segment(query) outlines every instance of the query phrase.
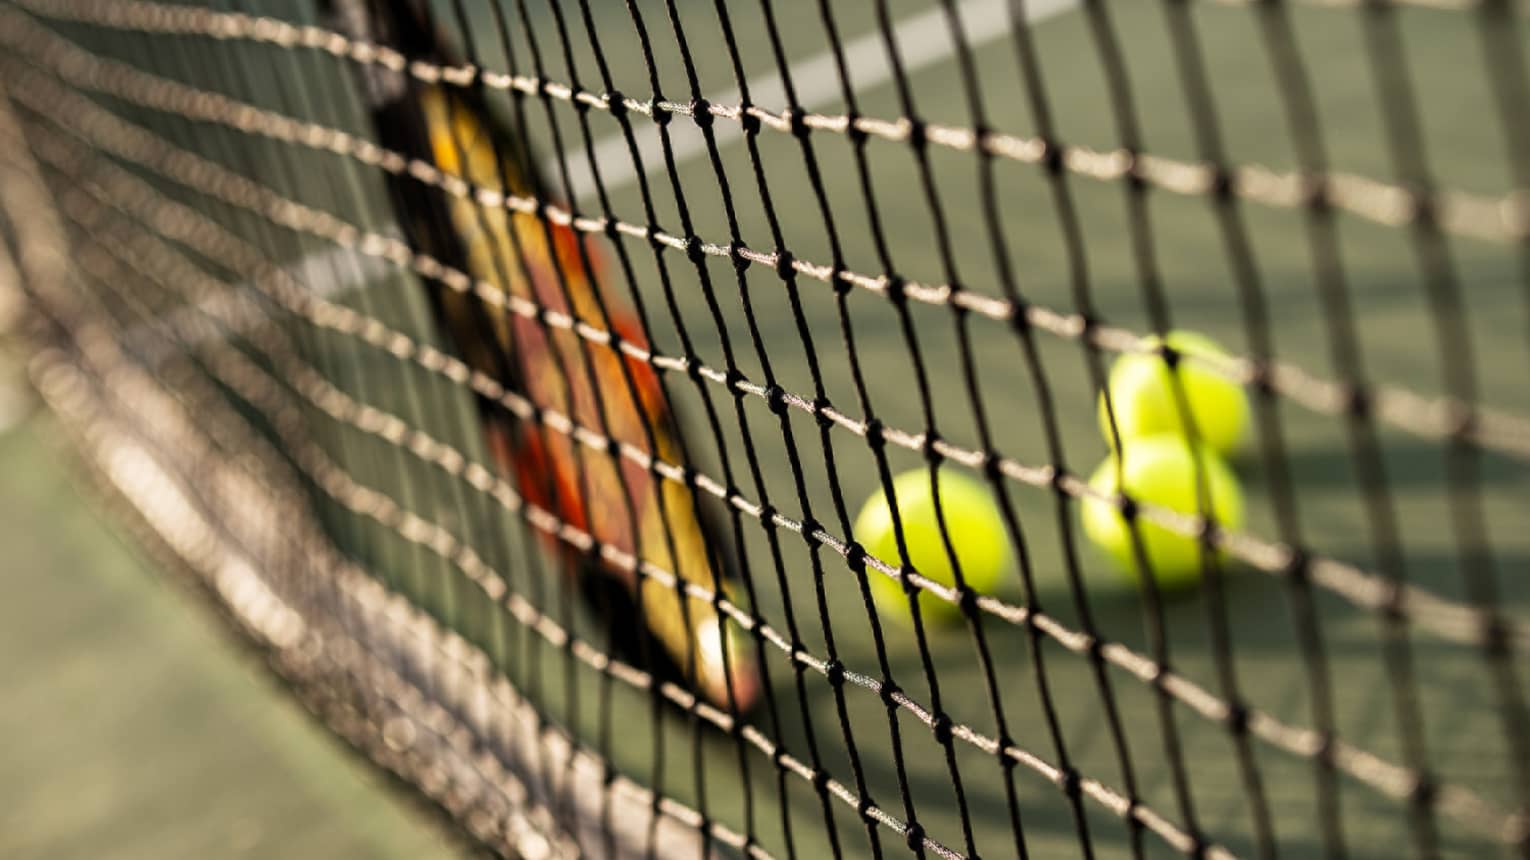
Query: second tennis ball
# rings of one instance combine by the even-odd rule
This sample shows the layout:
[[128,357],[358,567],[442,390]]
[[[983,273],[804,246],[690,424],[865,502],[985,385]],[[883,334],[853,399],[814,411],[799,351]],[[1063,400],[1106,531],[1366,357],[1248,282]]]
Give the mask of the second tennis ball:
[[[1118,470],[1118,455],[1111,455],[1093,474],[1088,484],[1101,494],[1112,495],[1121,492],[1133,499],[1192,516],[1202,511],[1197,487],[1197,458],[1204,474],[1210,514],[1221,529],[1234,530],[1242,528],[1245,501],[1238,480],[1222,458],[1202,445],[1194,456],[1188,442],[1176,435],[1124,441],[1125,458]],[[1140,515],[1136,525],[1158,588],[1170,591],[1198,583],[1202,566],[1202,551],[1197,538],[1172,531]],[[1112,503],[1085,496],[1082,503],[1082,525],[1087,538],[1106,553],[1128,577],[1142,581],[1128,523],[1118,507]]]
[[[1202,334],[1186,331],[1171,331],[1166,342],[1188,360],[1179,360],[1176,370],[1199,440],[1226,457],[1239,449],[1249,424],[1250,410],[1246,395],[1238,384],[1197,362],[1193,358],[1222,358],[1227,356],[1217,343]],[[1120,436],[1126,440],[1166,433],[1187,436],[1169,366],[1159,354],[1131,353],[1120,356],[1111,368],[1107,384]],[[1114,445],[1103,392],[1098,405],[1099,424],[1108,444]],[[1156,335],[1143,340],[1146,346],[1156,349],[1162,341]]]
[[[986,484],[962,474],[940,471],[938,484],[942,514],[966,584],[978,593],[992,593],[1010,566],[1010,551],[1005,524]],[[946,585],[954,585],[954,576],[937,517],[929,470],[923,467],[902,473],[893,479],[897,510],[911,563],[921,575]],[[900,562],[892,514],[885,493],[878,489],[863,506],[855,522],[855,535],[867,552],[894,566]],[[910,621],[909,602],[900,583],[878,571],[867,570],[873,596],[883,612],[905,621]],[[956,605],[926,593],[919,594],[920,615],[928,622],[949,622],[961,617]]]

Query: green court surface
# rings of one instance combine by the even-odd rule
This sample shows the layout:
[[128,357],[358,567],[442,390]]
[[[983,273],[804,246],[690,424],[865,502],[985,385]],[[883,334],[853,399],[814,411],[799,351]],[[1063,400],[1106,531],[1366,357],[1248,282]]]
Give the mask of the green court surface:
[[[1302,211],[1245,201],[1237,208],[1259,279],[1240,286],[1212,200],[1158,190],[1146,196],[1155,264],[1175,325],[1205,332],[1246,356],[1251,326],[1266,325],[1278,360],[1333,380],[1331,340],[1351,340],[1324,306]],[[1228,162],[1291,170],[1297,164],[1258,17],[1246,7],[1144,3],[1108,3],[1145,152],[1193,164],[1202,152],[1175,59],[1190,47],[1165,8],[1187,8]],[[810,785],[751,749],[746,783],[731,740],[669,711],[656,732],[644,695],[617,683],[612,700],[624,730],[609,753],[622,771],[739,830],[751,809],[759,845],[780,856],[822,857],[832,826],[847,857],[872,854],[853,807],[835,800],[827,817]],[[1465,601],[1464,566],[1490,570],[1513,617],[1530,616],[1530,493],[1525,462],[1489,453],[1469,494],[1481,499],[1487,543],[1458,547],[1441,444],[1382,423],[1378,432],[1408,580],[1450,600]],[[1067,314],[1078,310],[1073,286],[1083,280],[1102,319],[1139,333],[1150,329],[1121,181],[1068,180],[1084,237],[1086,270],[1070,266],[1046,177],[1035,167],[999,158],[993,172],[1016,284],[1030,303]],[[1494,195],[1510,184],[1499,114],[1483,72],[1481,24],[1466,14],[1408,9],[1385,19],[1398,25],[1434,179],[1441,187]],[[1371,381],[1431,396],[1443,393],[1440,338],[1412,232],[1341,214],[1335,219],[1358,342]],[[1387,182],[1397,177],[1387,144],[1392,135],[1371,63],[1380,22],[1356,10],[1297,7],[1290,13],[1332,168]],[[598,675],[527,634],[496,642],[465,620],[460,573],[418,546],[336,513],[333,530],[356,558],[494,651],[541,672],[516,678],[554,719],[593,744],[601,700]],[[1480,651],[1418,631],[1409,638],[1428,755],[1436,776],[1505,808],[1516,802],[1489,673]],[[1530,413],[1527,293],[1515,247],[1460,238],[1449,243],[1450,268],[1481,401],[1515,416]],[[1379,563],[1343,420],[1283,399],[1276,410],[1303,541],[1317,553],[1373,571]],[[1274,575],[1237,568],[1226,583],[1233,676],[1247,705],[1290,726],[1311,727],[1315,683],[1300,650],[1290,589]],[[877,658],[854,576],[834,553],[822,553],[828,617],[819,616],[810,559],[799,538],[783,532],[784,595],[764,529],[746,516],[742,532],[763,616],[780,630],[793,611],[807,652],[822,658],[829,623],[847,669],[877,677]],[[531,583],[509,515],[379,439],[334,427],[324,437],[359,480],[454,528],[515,583]],[[1395,764],[1404,760],[1377,617],[1319,589],[1313,599],[1323,635],[1337,737]],[[349,392],[482,457],[465,397],[420,369],[355,343],[304,333],[313,360]],[[1099,55],[1082,12],[1062,10],[1033,31],[1060,140],[1104,152],[1122,145]],[[1001,321],[972,317],[973,369],[997,450],[1028,467],[1049,464],[1037,387],[1018,338]],[[1181,705],[1172,709],[1197,821],[1207,837],[1241,856],[1255,853],[1254,812],[1229,731]],[[873,138],[865,148],[895,272],[926,284],[946,281],[929,210],[907,145]],[[908,343],[886,298],[854,289],[845,302],[873,409],[888,428],[926,430]],[[1072,765],[1084,776],[1121,791],[1124,778],[1089,661],[1043,639],[1044,673]],[[816,747],[826,772],[848,785],[852,775],[832,687],[809,670],[800,700],[789,662],[774,648],[767,655],[779,713],[752,715],[764,732],[802,760]],[[762,397],[743,397],[748,445],[726,390],[706,382],[723,419],[725,450],[741,494],[803,520],[777,421]],[[962,286],[1000,296],[973,154],[933,146],[930,159]],[[1088,475],[1104,455],[1085,352],[1077,341],[1042,332],[1036,337],[1069,472]],[[1107,670],[1141,803],[1181,823],[1157,698],[1138,677]],[[933,391],[929,409],[943,438],[967,449],[979,446],[951,309],[912,303],[909,312]],[[1282,856],[1319,856],[1317,766],[1257,739],[1250,745]],[[1014,482],[1009,486],[1045,610],[1076,630],[1064,548],[1078,505],[1059,514],[1051,491]],[[786,246],[801,261],[833,261],[796,141],[765,130],[758,151]],[[912,803],[927,835],[950,847],[964,844],[950,764],[929,730],[903,710],[894,717]],[[1009,733],[1023,750],[1055,762],[1025,630],[986,618]],[[292,183],[270,169],[261,178],[289,194],[374,227],[387,223],[377,177],[341,157],[303,152],[287,161],[268,145],[263,154],[305,176],[345,176],[344,184]],[[882,275],[847,137],[821,130],[810,135],[849,270]],[[813,384],[783,281],[756,265],[744,281],[772,368],[785,391],[812,398]],[[1350,857],[1407,857],[1410,835],[1405,804],[1341,774],[1338,811]],[[935,630],[929,642],[943,706],[953,721],[993,737],[996,723],[970,633]],[[1013,854],[1003,767],[971,744],[957,743],[955,759],[978,849],[987,858]],[[888,813],[905,818],[887,711],[874,693],[851,685],[844,697],[870,796]],[[1171,600],[1163,614],[1173,669],[1220,700],[1226,697],[1204,595]],[[804,277],[797,286],[829,401],[860,418],[832,288]],[[1076,856],[1080,837],[1061,791],[1022,766],[1012,774],[1032,858]],[[1095,626],[1101,637],[1147,653],[1143,603],[1089,547],[1078,546]],[[1035,134],[1011,42],[1000,37],[974,49],[990,126],[1018,137]],[[705,93],[735,88],[711,1],[676,0]],[[348,293],[346,301],[424,339],[431,336],[418,283],[397,276]],[[597,3],[597,27],[618,85],[630,96],[648,98],[647,72],[622,4]],[[744,244],[767,253],[773,244],[747,149],[736,139],[721,151]],[[698,357],[711,368],[725,368],[721,338],[701,297],[699,271],[673,250],[665,256]],[[675,167],[698,237],[712,244],[730,241],[717,178],[704,155]],[[948,57],[909,76],[914,107],[926,121],[968,127],[957,67]],[[741,374],[762,381],[730,261],[710,256],[705,263]],[[545,3],[528,3],[547,78],[601,89],[582,29],[575,29],[577,76],[567,68]],[[815,518],[840,534],[812,415],[790,412]],[[878,486],[865,440],[839,428],[831,430],[839,487],[852,510]],[[682,352],[648,246],[623,238],[638,270],[636,289],[657,319],[653,345],[668,356]],[[1237,464],[1251,500],[1250,534],[1275,538],[1271,464],[1253,450]],[[888,624],[890,674],[912,698],[928,706],[933,695],[911,632]],[[706,475],[723,477],[697,389],[676,374],[669,385]],[[682,65],[660,3],[643,7],[667,99],[689,100]],[[1107,809],[1085,802],[1095,857],[1130,856],[1127,827]],[[796,5],[787,43],[792,62],[808,61],[827,47],[810,4]],[[1487,838],[1443,815],[1438,823],[1446,856],[1483,856]],[[857,89],[862,115],[893,120],[903,112],[893,87],[885,82]],[[263,79],[213,75],[198,83],[280,108]],[[659,227],[683,232],[663,168],[650,170]],[[170,138],[217,154],[236,134],[174,126]],[[603,641],[592,621],[548,595],[543,608],[593,643]],[[487,12],[474,19],[483,66],[507,68]],[[614,215],[641,224],[645,203],[633,182],[611,190]],[[846,40],[873,31],[870,4],[842,3]],[[274,49],[249,48],[277,79],[309,69]],[[749,74],[774,69],[764,38],[739,39]],[[278,239],[270,253],[285,258],[328,251],[320,241]],[[529,135],[552,153],[546,112],[528,98]],[[729,3],[739,33],[762,32],[756,3]],[[573,110],[553,101],[566,149],[581,143]],[[612,117],[595,110],[589,124],[600,140],[620,131]],[[890,450],[895,473],[923,462],[913,451]],[[517,26],[517,72],[530,73],[525,33]],[[758,484],[743,465],[746,446],[766,465]],[[110,37],[68,26],[71,35],[103,49]],[[93,648],[71,627],[54,647]],[[998,594],[1014,604],[1025,600],[1016,576]],[[1251,318],[1247,288],[1259,291],[1264,316]],[[302,768],[305,779],[338,778],[333,768]],[[892,4],[895,19],[926,7],[911,1]],[[346,260],[314,280],[345,281]],[[1175,853],[1148,833],[1147,856]],[[306,758],[281,735],[282,760]],[[350,127],[322,110],[282,107]],[[832,98],[814,109],[838,115],[846,106]],[[901,852],[898,838],[882,830],[883,848]],[[378,806],[350,823],[390,817]],[[676,140],[696,134],[677,116]],[[581,214],[603,214],[587,196]],[[536,598],[550,583],[523,586]]]
[[71,480],[60,451],[45,441],[58,431],[47,418],[35,418],[0,436],[0,545],[6,547],[2,578],[9,596],[0,606],[0,679],[4,679],[5,707],[0,710],[0,856],[22,860],[111,857],[126,860],[191,860],[195,858],[421,858],[454,856],[447,843],[422,815],[385,789],[383,780],[351,757],[293,704],[279,698],[274,684],[210,625],[194,600],[157,579],[92,511]]

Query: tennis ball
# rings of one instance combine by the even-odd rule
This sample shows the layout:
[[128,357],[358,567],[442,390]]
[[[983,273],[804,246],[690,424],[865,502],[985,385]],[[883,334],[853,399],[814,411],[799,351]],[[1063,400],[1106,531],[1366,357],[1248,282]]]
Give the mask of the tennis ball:
[[[980,593],[991,593],[1010,566],[1010,551],[1004,522],[986,484],[965,475],[941,470],[938,480],[941,510],[967,586]],[[954,585],[954,575],[941,534],[928,469],[922,467],[899,474],[893,481],[893,489],[911,563],[921,575],[946,585]],[[855,535],[867,552],[895,566],[900,562],[892,515],[884,492],[875,491],[860,510],[855,523]],[[899,582],[875,570],[867,571],[874,599],[886,614],[910,622],[909,602]],[[919,598],[921,615],[926,621],[949,622],[961,617],[956,605],[921,591]]]
[[[1124,469],[1117,470],[1118,455],[1113,454],[1095,471],[1088,484],[1097,491],[1112,496],[1119,491],[1136,500],[1190,515],[1199,513],[1196,465],[1188,442],[1179,436],[1166,435],[1125,441]],[[1141,515],[1136,524],[1159,589],[1176,590],[1197,583],[1201,569],[1201,551],[1198,539],[1169,530]],[[1085,535],[1108,555],[1129,578],[1141,583],[1141,574],[1133,548],[1130,529],[1116,504],[1086,496],[1082,503],[1082,524]],[[1243,527],[1244,499],[1238,480],[1223,458],[1204,446],[1200,446],[1199,457],[1204,473],[1212,517],[1221,528],[1235,530]]]
[[[1149,353],[1131,353],[1120,356],[1111,368],[1107,384],[1121,438],[1126,440],[1166,433],[1187,435],[1167,362],[1160,355]],[[1250,407],[1245,393],[1237,383],[1192,360],[1177,362],[1176,370],[1200,441],[1225,456],[1232,456],[1242,444],[1250,419]],[[1167,337],[1168,344],[1183,355],[1216,358],[1227,357],[1218,344],[1204,335],[1187,331],[1171,331]],[[1100,428],[1108,444],[1114,445],[1103,392],[1099,398],[1098,413]],[[1163,341],[1155,335],[1144,339],[1145,346],[1156,349]]]

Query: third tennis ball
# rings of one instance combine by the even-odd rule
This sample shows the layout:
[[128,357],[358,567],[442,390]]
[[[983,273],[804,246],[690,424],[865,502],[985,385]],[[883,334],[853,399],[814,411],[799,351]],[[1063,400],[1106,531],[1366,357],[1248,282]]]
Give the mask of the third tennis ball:
[[[1197,488],[1197,458],[1203,471],[1211,516],[1222,530],[1240,530],[1244,515],[1244,497],[1236,476],[1221,457],[1203,445],[1193,454],[1189,442],[1176,435],[1124,440],[1125,460],[1113,453],[1095,472],[1088,483],[1094,490],[1111,497],[1118,491],[1140,503],[1144,502],[1184,514],[1201,513]],[[1173,590],[1197,583],[1203,566],[1199,539],[1170,530],[1139,514],[1136,522],[1147,559],[1160,589]],[[1129,525],[1119,508],[1113,503],[1085,496],[1082,503],[1082,527],[1088,539],[1107,553],[1126,575],[1140,582],[1141,575],[1133,547]]]
[[[1240,385],[1214,371],[1194,358],[1226,358],[1226,354],[1214,340],[1191,331],[1171,331],[1165,340],[1181,357],[1175,367],[1199,440],[1226,457],[1235,453],[1241,444],[1250,420],[1249,402]],[[1112,366],[1107,385],[1121,439],[1132,439],[1166,433],[1186,435],[1169,365],[1162,356],[1152,352],[1123,354]],[[1114,445],[1103,392],[1098,405],[1099,424],[1108,444]],[[1144,339],[1144,346],[1156,350],[1163,341],[1155,335]]]
[[[967,586],[980,593],[992,593],[1010,565],[1010,551],[1004,521],[988,487],[979,480],[959,473],[940,471],[938,481],[941,511]],[[892,482],[898,514],[911,563],[919,574],[946,585],[954,584],[954,575],[941,533],[928,468],[918,468],[897,475]],[[894,566],[900,563],[892,513],[885,493],[879,489],[865,502],[854,523],[856,537],[867,552]],[[909,602],[899,582],[876,570],[867,571],[874,599],[884,612],[902,620],[910,621]],[[926,621],[947,622],[961,617],[956,605],[924,592],[919,596],[920,614]]]

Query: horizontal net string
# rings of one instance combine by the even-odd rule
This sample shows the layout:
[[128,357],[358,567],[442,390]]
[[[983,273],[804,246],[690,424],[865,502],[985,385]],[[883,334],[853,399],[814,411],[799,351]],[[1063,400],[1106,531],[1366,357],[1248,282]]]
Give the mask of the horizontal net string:
[[[1105,152],[1033,138],[918,122],[917,133],[922,141],[960,151],[980,150],[990,155],[1030,164],[1056,163],[1079,175],[1111,182],[1131,178],[1172,193],[1194,196],[1210,195],[1223,186],[1240,199],[1281,208],[1328,205],[1383,225],[1403,226],[1430,212],[1447,232],[1487,241],[1512,242],[1530,238],[1530,192],[1522,191],[1495,198],[1447,189],[1427,193],[1380,180],[1342,172],[1304,175],[1257,165],[1211,165],[1123,150]],[[314,48],[338,57],[409,74],[421,81],[468,87],[480,82],[490,88],[550,97],[606,111],[613,111],[613,97],[538,77],[503,73],[470,64],[448,66],[408,57],[390,48],[356,40],[320,26],[295,24],[275,18],[134,0],[12,0],[42,15],[144,32],[206,36],[220,40],[243,39],[286,47]],[[906,117],[892,120],[807,113],[794,119],[788,111],[775,112],[752,105],[725,105],[624,97],[621,109],[653,118],[657,114],[692,116],[701,108],[715,118],[752,123],[791,134],[797,121],[813,130],[862,134],[904,144],[916,134],[916,124]],[[1354,0],[1349,6],[1376,5],[1366,0]]]
[[[787,263],[797,274],[832,284],[844,283],[885,297],[896,288],[900,296],[931,306],[948,306],[1012,324],[1022,317],[1025,324],[1069,340],[1081,339],[1098,348],[1117,353],[1153,353],[1161,350],[1133,331],[1035,304],[1020,304],[945,284],[925,284],[888,275],[872,276],[798,258],[783,249],[773,253],[670,234],[655,226],[583,216],[547,201],[476,186],[420,160],[412,159],[337,129],[304,121],[141,71],[135,67],[93,55],[55,33],[33,25],[27,28],[46,48],[23,41],[17,47],[53,64],[58,73],[75,85],[106,92],[140,104],[351,157],[394,174],[405,175],[486,206],[509,208],[584,232],[607,235],[613,232],[688,251],[699,245],[700,253],[778,268]],[[1354,386],[1332,381],[1285,362],[1261,362],[1247,357],[1186,354],[1179,357],[1245,386],[1261,385],[1318,414],[1340,415],[1362,409],[1403,430],[1430,439],[1457,439],[1522,460],[1530,460],[1530,418],[1449,397],[1430,397],[1390,384]],[[1369,189],[1363,193],[1399,201],[1410,192],[1375,180],[1332,176],[1317,183]],[[1530,192],[1516,192],[1496,201],[1477,200],[1476,209],[1512,212],[1523,206],[1530,224]],[[1100,157],[1117,164],[1112,170],[1125,177],[1133,161],[1150,164],[1163,160],[1118,152]],[[1302,185],[1312,178],[1248,168],[1265,176],[1260,185]],[[1216,189],[1215,170],[1195,182],[1199,194]],[[43,4],[35,11],[48,16],[49,0],[21,0],[22,5]],[[672,105],[664,110],[689,113],[688,105]],[[452,82],[437,72],[430,82]],[[1505,242],[1530,238],[1530,230],[1522,237],[1504,237]],[[1406,218],[1389,223],[1399,227],[1413,222]]]
[[[1233,708],[1203,688],[1118,643],[1096,639],[1070,629],[1050,617],[984,597],[985,609],[1014,623],[1033,624],[1073,653],[1085,654],[1096,648],[1107,660],[1145,682],[1162,684],[1174,697],[1208,719],[1222,722],[1230,718]],[[1393,798],[1406,798],[1419,778],[1415,773],[1335,738],[1329,748],[1337,767]],[[1249,728],[1259,737],[1288,752],[1309,759],[1321,754],[1326,741],[1310,729],[1293,727],[1257,709],[1249,709]],[[1510,820],[1484,800],[1459,786],[1445,785],[1438,799],[1441,810],[1488,831],[1507,833],[1514,829]],[[765,628],[768,640],[795,661],[826,675],[826,662],[794,648],[778,632]],[[987,752],[1001,752],[1019,760],[1029,754],[1017,749],[1003,750],[997,740],[960,726],[955,734]],[[379,342],[379,347],[394,351],[401,347],[406,336],[357,319]],[[378,413],[373,428],[386,428],[397,445],[407,426],[398,418]],[[957,599],[947,588],[915,574],[909,578],[920,587],[949,602]],[[724,612],[747,630],[759,623],[738,607],[724,600]],[[909,698],[899,704],[927,724],[934,722],[935,716]],[[847,680],[877,692],[882,686],[875,679],[847,671]],[[710,602],[713,592],[693,583],[685,584],[690,595]],[[405,447],[414,452],[437,450],[440,442],[406,442]],[[741,498],[728,499],[745,512],[759,518],[759,507]],[[832,535],[825,533],[813,537],[844,554],[843,543]],[[776,514],[774,524],[800,532],[801,523]],[[876,567],[885,575],[897,577],[897,569],[867,557],[868,566]],[[439,464],[459,466],[466,457],[459,452],[445,455]],[[587,534],[559,534],[577,546],[588,547]],[[674,583],[670,572],[649,567],[647,572],[669,585]],[[695,488],[715,493],[722,488],[715,481],[694,483]],[[566,531],[553,514],[537,509],[548,525]],[[586,443],[605,451],[604,437],[594,433]],[[49,146],[44,153],[48,159],[68,146]],[[613,562],[630,564],[631,558],[623,556]],[[220,248],[208,248],[209,252],[227,251]],[[315,296],[308,301],[323,302]]]
[[[95,118],[82,136],[96,146],[147,166],[173,179],[211,193],[234,205],[251,210],[286,227],[311,233],[363,254],[381,257],[460,292],[470,292],[494,306],[574,332],[605,347],[613,346],[611,333],[503,292],[497,285],[472,279],[469,275],[411,250],[398,239],[364,231],[329,214],[298,204],[246,179],[177,148],[56,85],[41,83],[75,106],[67,123],[79,125],[79,114]],[[1451,641],[1480,645],[1501,639],[1514,649],[1530,645],[1530,624],[1501,618],[1501,629],[1495,631],[1485,613],[1349,564],[1238,532],[1215,529],[1207,539],[1257,569],[1276,575],[1291,575],[1298,559],[1314,582],[1359,607],[1376,612],[1404,611],[1419,627]],[[625,354],[662,370],[693,374],[768,401],[778,396],[783,403],[864,437],[873,429],[827,404],[786,392],[777,392],[687,359],[659,356],[623,340],[614,345]],[[1121,505],[1122,497],[1105,497],[1078,478],[1049,466],[1029,466],[993,453],[992,462],[1003,475],[1036,488],[1059,488],[1075,498],[1092,498]],[[1206,519],[1134,500],[1140,515],[1172,532],[1197,537],[1210,525]],[[983,468],[990,455],[935,439],[932,446],[944,457],[972,468]],[[883,440],[913,451],[925,450],[926,437],[892,428],[881,428]],[[1012,606],[990,599],[984,609],[1014,621]],[[830,538],[822,542],[844,556],[850,549]],[[957,597],[937,584],[931,591],[952,601]]]

